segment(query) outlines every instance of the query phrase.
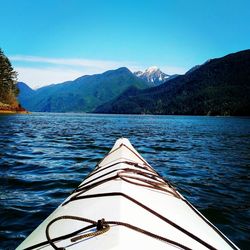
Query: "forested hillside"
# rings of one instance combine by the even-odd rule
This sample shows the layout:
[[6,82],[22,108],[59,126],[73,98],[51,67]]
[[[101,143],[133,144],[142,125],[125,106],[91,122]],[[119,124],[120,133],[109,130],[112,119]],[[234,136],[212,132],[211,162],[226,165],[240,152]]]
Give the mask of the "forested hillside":
[[219,58],[213,59],[208,61],[202,65],[191,70],[184,75],[180,76],[168,81],[160,86],[143,90],[138,90],[132,89],[124,93],[114,100],[98,107],[94,112],[101,113],[118,113],[141,114],[157,114],[190,115],[250,115],[250,50],[245,50]]
[[141,89],[153,86],[152,84],[137,77],[130,71],[127,68],[123,67],[115,70],[110,70],[103,73],[102,74],[88,75],[83,76],[72,81],[68,81],[63,83],[50,85],[34,90],[30,89],[25,83],[19,83],[20,93],[18,97],[24,107],[31,111],[46,112],[91,112],[98,106],[117,97],[118,96],[129,87],[133,86]]
[[9,60],[4,54],[2,50],[0,48],[0,112],[9,111],[22,111],[22,109],[17,100],[17,96],[19,92],[19,91],[16,84],[17,80],[17,73],[13,68]]

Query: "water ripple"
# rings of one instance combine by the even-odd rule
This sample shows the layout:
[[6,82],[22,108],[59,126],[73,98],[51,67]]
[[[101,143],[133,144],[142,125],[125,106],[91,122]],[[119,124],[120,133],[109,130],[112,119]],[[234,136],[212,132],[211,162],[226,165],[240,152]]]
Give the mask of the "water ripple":
[[66,198],[69,194],[94,167],[97,162],[108,152],[117,138],[122,137],[128,137],[137,149],[162,176],[169,180],[206,216],[243,250],[249,246],[249,218],[250,190],[249,186],[250,148],[250,118],[167,116],[134,116],[66,114],[32,114],[32,115],[0,116],[0,164],[1,168],[0,177],[0,232],[1,244],[0,249],[13,249]]

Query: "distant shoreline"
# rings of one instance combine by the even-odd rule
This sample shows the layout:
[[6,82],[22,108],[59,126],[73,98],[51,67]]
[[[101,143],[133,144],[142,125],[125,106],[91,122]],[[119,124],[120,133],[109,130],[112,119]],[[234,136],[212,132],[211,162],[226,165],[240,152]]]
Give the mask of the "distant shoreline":
[[224,118],[229,117],[233,118],[240,117],[250,117],[250,116],[246,115],[202,115],[182,114],[137,114],[131,113],[133,114],[117,113],[105,113],[77,112],[40,112],[34,111],[36,112],[24,111],[16,111],[4,110],[0,110],[0,115],[3,114],[40,114],[57,115],[55,114],[62,115],[75,115],[73,114],[80,115],[86,115],[109,116],[140,116],[144,117],[145,116],[171,116],[175,117],[175,116],[179,117],[183,116],[196,117],[222,117]]
[[22,111],[8,110],[0,110],[0,115],[3,114],[29,114],[31,113],[27,111],[25,110],[26,111]]
[[15,105],[11,105],[0,102],[0,114],[29,114],[29,112],[23,108],[20,104]]

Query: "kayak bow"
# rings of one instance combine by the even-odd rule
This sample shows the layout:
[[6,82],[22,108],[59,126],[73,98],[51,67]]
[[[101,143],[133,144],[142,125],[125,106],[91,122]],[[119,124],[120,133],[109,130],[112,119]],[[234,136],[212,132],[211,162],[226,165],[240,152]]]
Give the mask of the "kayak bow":
[[120,249],[185,249],[239,249],[197,210],[167,181],[162,178],[131,145],[128,139],[122,138],[117,140],[108,155],[99,162],[96,167],[63,203],[25,239],[17,249],[21,250],[42,249]]

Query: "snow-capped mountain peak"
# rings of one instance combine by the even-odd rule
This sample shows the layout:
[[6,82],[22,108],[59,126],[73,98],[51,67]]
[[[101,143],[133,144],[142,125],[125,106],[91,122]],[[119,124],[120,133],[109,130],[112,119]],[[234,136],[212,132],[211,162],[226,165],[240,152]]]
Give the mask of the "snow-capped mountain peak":
[[157,66],[152,66],[148,68],[144,71],[145,72],[139,71],[133,73],[138,77],[147,81],[154,84],[155,86],[165,82],[170,76],[161,71]]
[[158,70],[160,69],[156,66],[152,66],[150,67],[145,70],[145,72],[152,73],[157,71]]

